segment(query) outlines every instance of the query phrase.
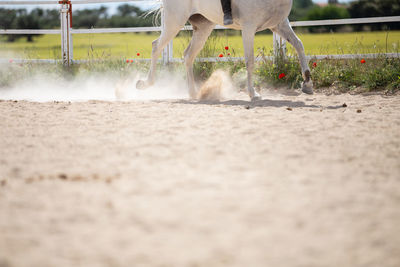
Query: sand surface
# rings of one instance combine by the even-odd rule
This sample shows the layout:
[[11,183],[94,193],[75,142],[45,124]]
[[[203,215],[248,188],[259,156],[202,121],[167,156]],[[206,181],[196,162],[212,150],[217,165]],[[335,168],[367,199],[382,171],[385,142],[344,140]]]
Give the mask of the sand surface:
[[245,94],[239,94],[233,100],[222,102],[195,102],[182,100],[110,102],[101,101],[36,103],[24,101],[0,101],[0,267],[143,266],[206,266],[343,267],[400,267],[400,96],[363,95],[288,95],[281,93],[264,92],[265,100],[251,104]]

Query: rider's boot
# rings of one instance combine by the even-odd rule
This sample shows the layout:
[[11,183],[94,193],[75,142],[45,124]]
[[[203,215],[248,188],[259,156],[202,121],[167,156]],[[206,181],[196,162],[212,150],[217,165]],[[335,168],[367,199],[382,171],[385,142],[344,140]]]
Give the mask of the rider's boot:
[[232,12],[231,5],[231,0],[221,0],[222,7],[224,14],[224,25],[229,25],[233,24]]

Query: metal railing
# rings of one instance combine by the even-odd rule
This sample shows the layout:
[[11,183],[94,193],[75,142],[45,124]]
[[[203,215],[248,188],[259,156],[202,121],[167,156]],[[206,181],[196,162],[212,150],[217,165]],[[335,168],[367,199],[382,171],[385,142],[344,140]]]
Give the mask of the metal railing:
[[[72,29],[72,4],[94,4],[105,3],[128,2],[158,2],[160,1],[136,0],[64,0],[57,1],[51,0],[49,1],[0,1],[0,5],[60,5],[60,19],[61,25],[60,29],[50,30],[22,29],[0,29],[0,34],[61,34],[61,45],[62,61],[64,65],[69,65],[73,62],[80,62],[73,59],[73,41],[72,34],[87,34],[110,33],[127,33],[150,32],[160,32],[164,26],[162,14],[161,19],[161,27],[138,27],[116,28],[76,29]],[[393,16],[391,17],[380,17],[368,18],[348,19],[328,20],[306,21],[291,22],[292,27],[322,26],[345,25],[397,22],[400,22],[400,16]],[[378,54],[344,54],[340,55],[316,55],[311,57],[321,59],[328,58],[345,59],[362,57],[367,58],[371,58],[379,56]],[[164,63],[182,61],[182,59],[173,58],[173,42],[171,41],[164,50],[162,54],[162,60]],[[280,36],[274,33],[273,39],[274,49],[274,54],[283,53],[280,51],[285,51],[286,43]],[[235,58],[202,58],[197,60],[204,61],[235,61],[242,60],[245,58],[237,57]],[[385,53],[386,57],[400,57],[398,53]],[[54,62],[57,60],[28,60],[39,62]],[[193,30],[192,26],[186,26],[181,30]],[[215,29],[228,29],[222,26],[216,26]],[[270,60],[274,57],[268,57]]]

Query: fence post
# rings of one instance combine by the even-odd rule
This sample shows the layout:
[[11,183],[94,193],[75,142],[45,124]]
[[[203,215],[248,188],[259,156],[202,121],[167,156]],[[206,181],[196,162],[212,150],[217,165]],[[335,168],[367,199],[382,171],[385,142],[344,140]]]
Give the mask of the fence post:
[[171,40],[167,47],[168,51],[168,61],[169,63],[173,61],[173,40]]
[[273,41],[274,57],[274,61],[276,62],[278,58],[282,58],[282,59],[286,57],[286,39],[285,41],[282,37],[275,33],[273,33]]
[[[168,64],[168,63],[172,62],[173,56],[173,41],[171,40],[164,49],[162,53],[162,60],[164,65]],[[164,10],[162,12],[161,18],[162,30],[164,30],[165,25]]]
[[73,47],[71,31],[72,23],[72,6],[70,1],[66,0],[59,1],[60,5],[61,4],[60,14],[61,28],[61,43],[62,57],[63,65],[66,66],[70,66],[72,62],[73,56]]

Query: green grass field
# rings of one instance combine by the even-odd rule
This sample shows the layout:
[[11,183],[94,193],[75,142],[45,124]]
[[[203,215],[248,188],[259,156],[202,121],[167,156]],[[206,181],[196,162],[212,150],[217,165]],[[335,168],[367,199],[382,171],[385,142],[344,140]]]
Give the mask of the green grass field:
[[[351,33],[297,34],[304,43],[307,54],[312,55],[324,54],[367,53],[375,53],[398,52],[400,44],[400,31],[393,31],[385,32],[361,32]],[[139,58],[149,58],[151,53],[151,42],[158,37],[158,34],[121,34],[77,34],[73,35],[74,50],[74,59],[107,58],[114,59]],[[60,35],[45,35],[35,37],[33,42],[30,43],[26,42],[26,38],[22,38],[13,43],[6,42],[5,36],[0,36],[0,57],[5,58],[21,58],[60,59]],[[223,32],[219,32],[212,40],[212,48],[207,56],[216,56],[224,51],[224,46],[229,46],[232,56],[243,56],[243,47],[240,35],[232,36],[226,36]],[[256,55],[261,48],[268,53],[272,50],[272,34],[260,34],[256,36],[255,45]],[[189,36],[184,34],[174,39],[174,57],[182,57],[183,52],[189,41]],[[292,48],[289,44],[289,53],[293,53]],[[141,56],[136,56],[138,52]]]

